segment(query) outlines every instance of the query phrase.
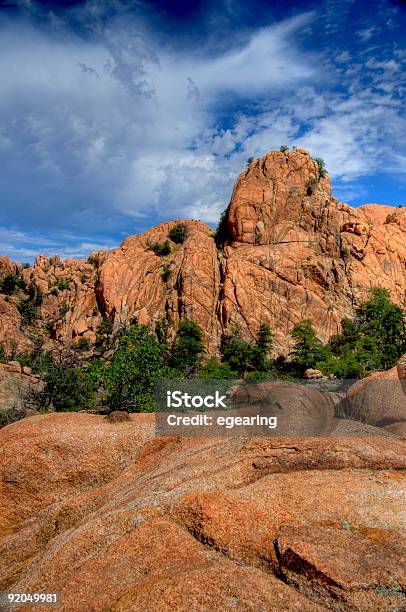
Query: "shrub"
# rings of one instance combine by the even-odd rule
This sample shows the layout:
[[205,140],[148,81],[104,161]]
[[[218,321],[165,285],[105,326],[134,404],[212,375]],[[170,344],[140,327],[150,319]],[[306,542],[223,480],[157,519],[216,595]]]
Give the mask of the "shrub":
[[50,289],[51,296],[52,295],[57,296],[59,292],[58,293],[58,288],[56,286],[52,286]]
[[348,259],[350,255],[350,252],[348,246],[344,244],[341,244],[340,249],[340,257],[345,260],[346,259]]
[[1,428],[18,421],[25,417],[25,411],[20,408],[14,407],[0,412],[0,428]]
[[56,287],[61,291],[63,291],[67,289],[68,288],[68,284],[67,280],[63,277],[61,277],[57,280],[57,284]]
[[77,345],[77,349],[80,351],[86,351],[90,349],[90,341],[87,339],[89,338],[81,337],[78,342]]
[[7,355],[6,350],[3,344],[1,342],[0,344],[0,363],[5,363],[7,360]]
[[74,358],[69,353],[66,357],[62,356],[55,360],[43,376],[44,384],[44,390],[37,395],[37,403],[40,408],[45,409],[53,408],[57,411],[72,411],[85,410],[94,406],[95,402],[95,385],[93,380],[88,376],[85,368],[79,366]]
[[30,366],[31,364],[32,358],[31,360],[31,355],[27,350],[23,352],[16,355],[15,360],[19,362],[22,366]]
[[230,238],[228,226],[228,206],[221,214],[219,220],[218,226],[217,226],[214,239],[216,243],[217,247],[222,247],[226,241]]
[[112,336],[113,332],[113,322],[109,319],[103,319],[97,327],[96,331],[96,335],[95,348],[100,351],[105,351],[111,348],[113,340]]
[[166,242],[161,243],[157,242],[153,243],[149,243],[148,247],[151,250],[156,254],[154,255],[160,256],[160,257],[169,255],[171,252],[171,248],[168,240],[164,241]]
[[9,272],[0,282],[0,292],[1,292],[7,295],[11,295],[19,289],[24,289],[25,285],[24,281],[20,276],[10,273]]
[[280,152],[287,152],[289,151],[289,147],[285,145],[284,145],[280,147]]
[[59,308],[59,319],[63,320],[70,309],[68,303],[64,299]]
[[246,161],[247,166],[248,166],[253,162],[255,158],[253,157],[249,157]]
[[323,178],[327,176],[327,171],[325,167],[325,163],[323,159],[321,158],[317,158],[313,161],[315,161],[318,167],[319,175],[320,178]]
[[182,244],[186,239],[188,234],[186,225],[184,224],[178,223],[170,230],[169,234],[169,238],[174,242],[177,244]]
[[307,195],[310,196],[316,191],[318,183],[316,177],[312,176],[308,179],[306,187],[307,191]]
[[27,262],[26,262],[22,264],[22,268],[24,269],[28,269],[30,268],[30,264]]
[[230,379],[234,379],[238,377],[235,371],[234,373],[227,363],[222,363],[215,357],[211,357],[204,365],[202,369],[200,374],[200,378],[208,380],[213,379],[225,380]]
[[163,282],[167,282],[171,276],[172,275],[172,271],[169,264],[164,264],[164,265],[161,271],[161,275]]
[[88,257],[87,262],[97,268],[99,263],[99,255],[97,254],[92,254]]

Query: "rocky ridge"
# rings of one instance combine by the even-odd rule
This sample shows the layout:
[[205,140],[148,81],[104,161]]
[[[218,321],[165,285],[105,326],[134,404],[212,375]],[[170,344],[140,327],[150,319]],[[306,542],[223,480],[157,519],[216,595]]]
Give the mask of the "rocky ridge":
[[[211,228],[198,221],[181,221],[187,227],[188,237],[182,245],[171,244],[171,254],[162,257],[155,254],[148,245],[167,240],[169,231],[180,221],[166,222],[139,235],[127,237],[120,246],[106,253],[93,254],[89,261],[61,260],[57,257],[37,257],[34,266],[23,270],[3,257],[0,262],[0,277],[8,270],[20,271],[26,283],[35,282],[44,294],[39,325],[51,340],[64,342],[77,341],[82,337],[94,342],[97,327],[103,317],[108,317],[116,328],[133,320],[153,326],[163,318],[171,324],[170,333],[174,333],[181,317],[193,319],[204,329],[207,351],[216,354],[223,333],[238,323],[247,338],[255,338],[261,321],[269,323],[274,333],[276,353],[288,353],[290,348],[289,333],[295,323],[304,318],[311,319],[320,338],[325,341],[340,329],[340,321],[345,316],[353,317],[356,306],[367,299],[370,286],[386,287],[397,304],[406,304],[406,209],[373,204],[352,208],[332,197],[329,178],[321,175],[317,164],[303,148],[292,152],[271,152],[251,163],[240,175],[235,185],[227,213],[225,242],[218,249]],[[12,337],[20,348],[29,345],[29,330],[23,329],[15,298],[0,297],[0,342],[9,342]]]

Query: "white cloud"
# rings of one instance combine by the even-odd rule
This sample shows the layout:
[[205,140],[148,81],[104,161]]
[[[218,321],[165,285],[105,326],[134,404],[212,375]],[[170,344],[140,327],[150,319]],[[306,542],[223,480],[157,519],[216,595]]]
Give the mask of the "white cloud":
[[[248,157],[260,155],[283,144],[307,147],[313,155],[323,157],[333,177],[347,183],[377,170],[384,155],[386,169],[403,173],[402,141],[405,125],[402,117],[400,72],[403,56],[398,48],[391,56],[370,56],[347,67],[349,51],[316,56],[304,53],[299,41],[318,16],[309,12],[272,26],[256,30],[243,39],[232,38],[232,44],[215,55],[206,47],[174,46],[147,28],[143,22],[127,16],[99,22],[92,36],[82,39],[56,25],[47,31],[9,21],[0,22],[0,161],[3,173],[0,180],[3,197],[2,223],[17,226],[19,219],[29,219],[34,227],[76,227],[79,234],[115,229],[118,218],[137,223],[147,218],[194,217],[214,223],[229,200],[233,182]],[[77,239],[71,250],[84,251],[89,240]],[[356,189],[347,184],[345,193],[356,193]],[[0,236],[4,244],[15,244]]]

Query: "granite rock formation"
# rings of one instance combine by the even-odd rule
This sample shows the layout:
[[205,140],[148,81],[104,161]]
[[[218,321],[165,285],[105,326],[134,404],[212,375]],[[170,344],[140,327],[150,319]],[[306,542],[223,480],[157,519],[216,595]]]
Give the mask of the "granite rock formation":
[[94,610],[234,610],[350,610],[367,611],[404,609],[406,584],[404,500],[406,459],[404,439],[398,437],[278,438],[154,438],[154,416],[149,414],[130,415],[130,419],[115,423],[95,414],[62,414],[36,415],[0,430],[0,590],[60,593],[59,611]]
[[[357,305],[366,300],[371,286],[386,287],[397,304],[404,305],[406,300],[406,209],[370,204],[354,209],[332,197],[328,176],[321,176],[318,165],[303,148],[292,152],[271,152],[251,163],[237,179],[228,208],[223,245],[217,246],[211,228],[198,221],[181,221],[187,228],[187,238],[183,244],[170,243],[171,253],[164,256],[156,255],[150,248],[151,243],[164,243],[177,221],[163,223],[140,235],[128,236],[119,248],[93,255],[87,262],[39,256],[33,267],[21,271],[26,283],[35,282],[44,295],[38,325],[51,341],[78,341],[82,336],[93,342],[97,327],[103,317],[109,317],[116,327],[134,320],[155,327],[157,321],[164,319],[170,324],[170,335],[174,334],[180,317],[195,319],[204,329],[207,349],[211,355],[217,352],[222,334],[239,324],[247,338],[255,338],[261,321],[269,323],[274,333],[276,353],[288,353],[291,347],[290,330],[302,318],[311,318],[321,340],[325,341],[340,330],[340,321],[344,316],[353,317]],[[0,342],[14,339],[21,348],[30,343],[29,334],[22,324],[15,297],[6,300],[0,296]],[[0,275],[19,266],[3,258],[0,262]]]

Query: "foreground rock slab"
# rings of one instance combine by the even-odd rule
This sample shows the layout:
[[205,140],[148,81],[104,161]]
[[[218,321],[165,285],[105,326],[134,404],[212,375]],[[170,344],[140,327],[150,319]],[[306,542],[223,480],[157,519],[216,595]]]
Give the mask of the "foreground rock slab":
[[[60,592],[59,611],[202,610],[403,610],[405,605],[406,474],[405,438],[397,437],[269,438],[186,439],[154,437],[154,415],[130,415],[128,420],[111,422],[104,417],[86,414],[36,415],[0,430],[0,590]],[[41,610],[34,606],[25,606],[26,610]]]

